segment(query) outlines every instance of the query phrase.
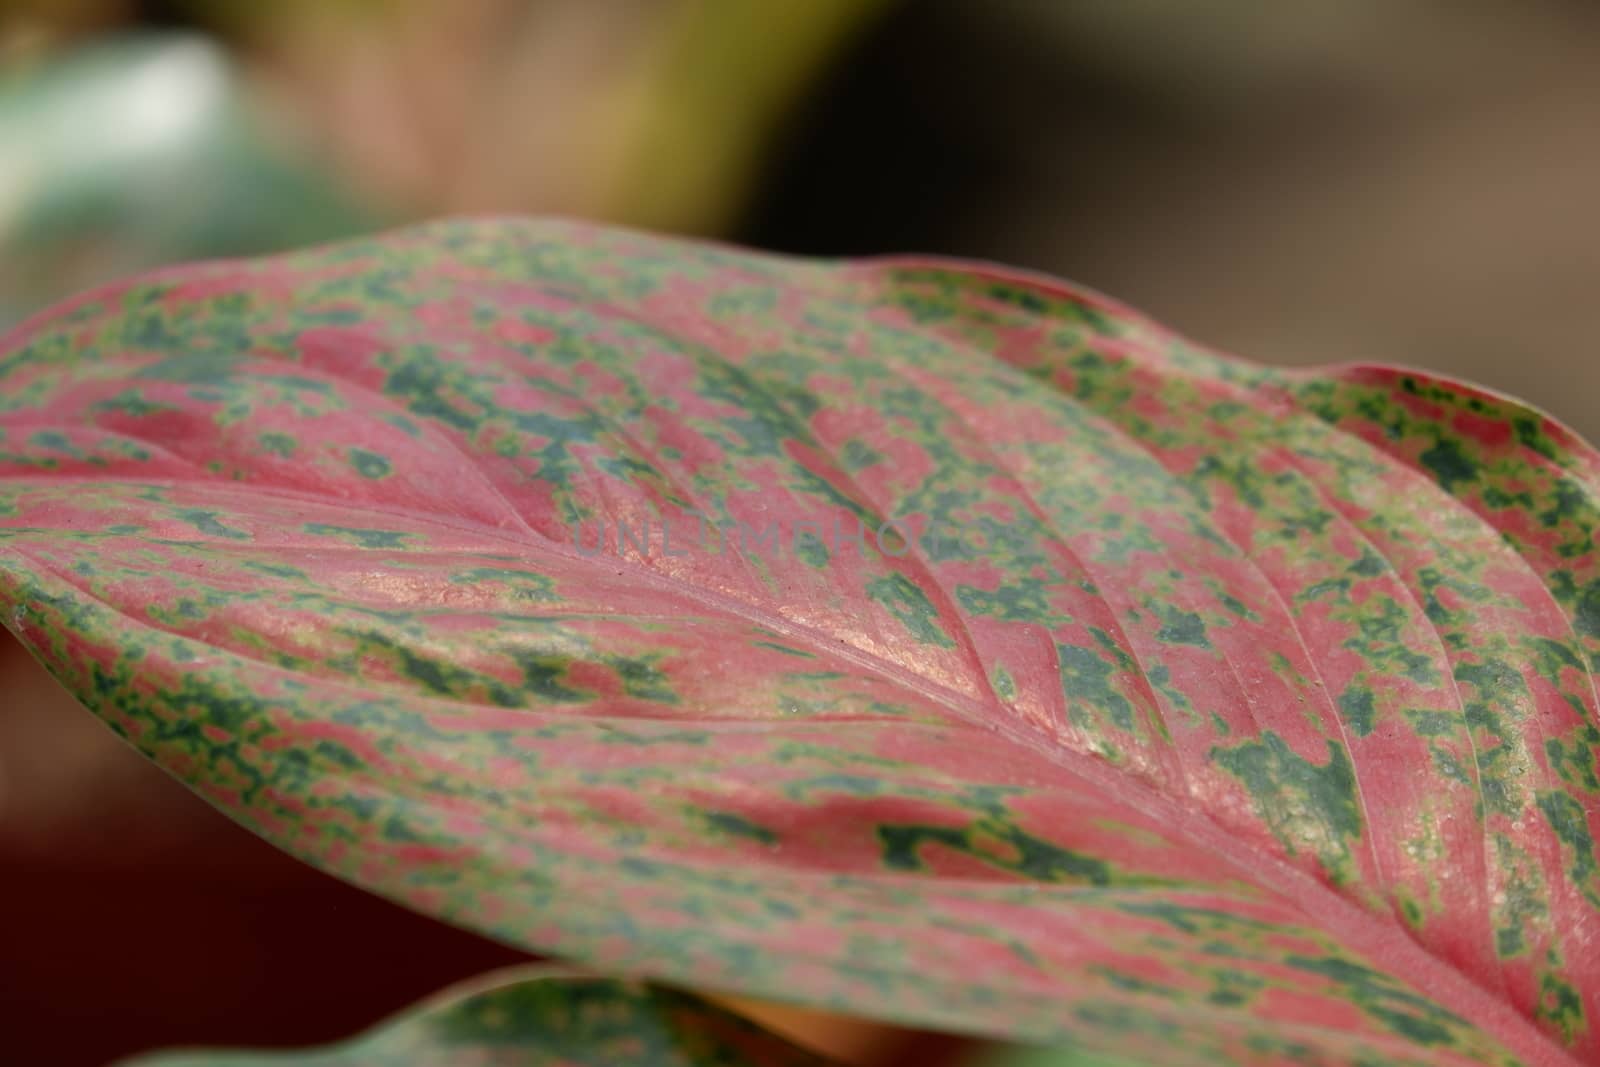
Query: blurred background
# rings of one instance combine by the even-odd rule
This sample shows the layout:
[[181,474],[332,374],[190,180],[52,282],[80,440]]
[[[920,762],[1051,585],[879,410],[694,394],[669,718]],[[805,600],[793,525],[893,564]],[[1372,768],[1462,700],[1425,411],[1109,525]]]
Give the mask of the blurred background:
[[[1320,0],[1276,5],[1230,0],[283,0],[0,0],[0,329],[87,285],[162,262],[269,251],[451,213],[563,213],[801,253],[934,252],[995,259],[1066,276],[1132,303],[1199,340],[1266,362],[1374,360],[1434,367],[1518,393],[1600,439],[1600,206],[1600,5],[1584,0]],[[448,981],[509,959],[507,951],[413,918],[277,857],[144,765],[61,695],[12,641],[0,656],[0,1060],[75,1065],[174,1041],[300,1043],[337,1037]],[[863,1065],[908,1056],[916,1037],[809,1021],[797,1023]]]

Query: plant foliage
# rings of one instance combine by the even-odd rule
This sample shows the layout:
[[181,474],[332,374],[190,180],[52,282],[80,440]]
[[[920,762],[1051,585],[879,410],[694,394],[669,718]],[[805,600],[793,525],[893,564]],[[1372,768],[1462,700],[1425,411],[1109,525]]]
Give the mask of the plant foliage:
[[64,684],[133,744],[249,828],[316,866],[440,919],[595,967],[1016,1040],[1056,1041],[1154,1064],[1568,1064],[1600,1061],[1600,799],[1593,667],[1600,652],[1600,456],[1551,420],[1511,400],[1421,372],[1369,366],[1273,370],[1210,354],[1109,300],[1009,270],[928,260],[797,261],[564,222],[450,222],[282,257],[177,268],[91,292],[25,325],[0,349],[0,590],[6,622]]

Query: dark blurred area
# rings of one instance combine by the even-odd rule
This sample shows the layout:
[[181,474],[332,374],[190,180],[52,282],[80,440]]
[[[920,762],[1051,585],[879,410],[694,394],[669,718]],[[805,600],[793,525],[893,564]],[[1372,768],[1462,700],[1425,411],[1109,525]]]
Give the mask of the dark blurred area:
[[[1600,298],[1600,6],[1589,0],[1338,0],[1279,6],[1232,0],[923,0],[291,0],[270,4],[220,0],[0,2],[0,328],[88,285],[145,267],[193,258],[266,252],[454,212],[560,213],[810,254],[928,251],[1001,260],[1068,277],[1134,304],[1199,340],[1263,361],[1385,361],[1432,367],[1519,394],[1600,438]],[[8,637],[0,648],[0,1063],[91,1064],[150,1045],[186,1041],[292,1043],[331,1039],[451,980],[502,961],[506,951],[390,908],[275,855],[145,765],[60,694]],[[879,1062],[895,1041],[844,1027],[828,1038],[858,1062]]]

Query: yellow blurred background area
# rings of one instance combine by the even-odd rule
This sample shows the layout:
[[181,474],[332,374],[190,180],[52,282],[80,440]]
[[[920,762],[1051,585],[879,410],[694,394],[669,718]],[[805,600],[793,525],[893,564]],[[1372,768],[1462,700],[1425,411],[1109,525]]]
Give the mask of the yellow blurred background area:
[[[1232,0],[328,0],[0,1],[0,329],[84,287],[139,269],[187,259],[263,253],[453,213],[558,213],[811,255],[928,252],[999,260],[1067,277],[1134,304],[1198,340],[1257,360],[1293,363],[1372,361],[1431,367],[1516,393],[1600,439],[1600,210],[1600,6],[1589,0],[1338,0],[1272,6]],[[0,1054],[50,1049],[12,1062],[88,1064],[171,1041],[296,1044],[335,1038],[451,981],[515,957],[507,950],[402,913],[290,862],[218,817],[119,744],[0,634]],[[894,1031],[780,1013],[778,1022],[858,1063],[955,1062],[964,1054]]]

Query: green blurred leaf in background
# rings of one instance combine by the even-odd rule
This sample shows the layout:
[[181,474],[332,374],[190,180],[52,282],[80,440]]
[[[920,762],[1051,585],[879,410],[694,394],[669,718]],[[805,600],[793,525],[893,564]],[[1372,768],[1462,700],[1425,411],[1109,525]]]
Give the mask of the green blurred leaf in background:
[[502,971],[455,987],[345,1043],[320,1049],[284,1052],[198,1050],[157,1054],[125,1063],[125,1067],[366,1067],[446,1063],[460,1067],[811,1067],[828,1067],[828,1062],[694,996],[626,980],[583,976],[535,966]]
[[13,73],[0,83],[0,326],[10,325],[59,297],[135,270],[173,261],[264,252],[359,233],[377,224],[332,180],[271,139],[245,107],[237,73],[223,49],[199,36],[142,34],[103,39]]

